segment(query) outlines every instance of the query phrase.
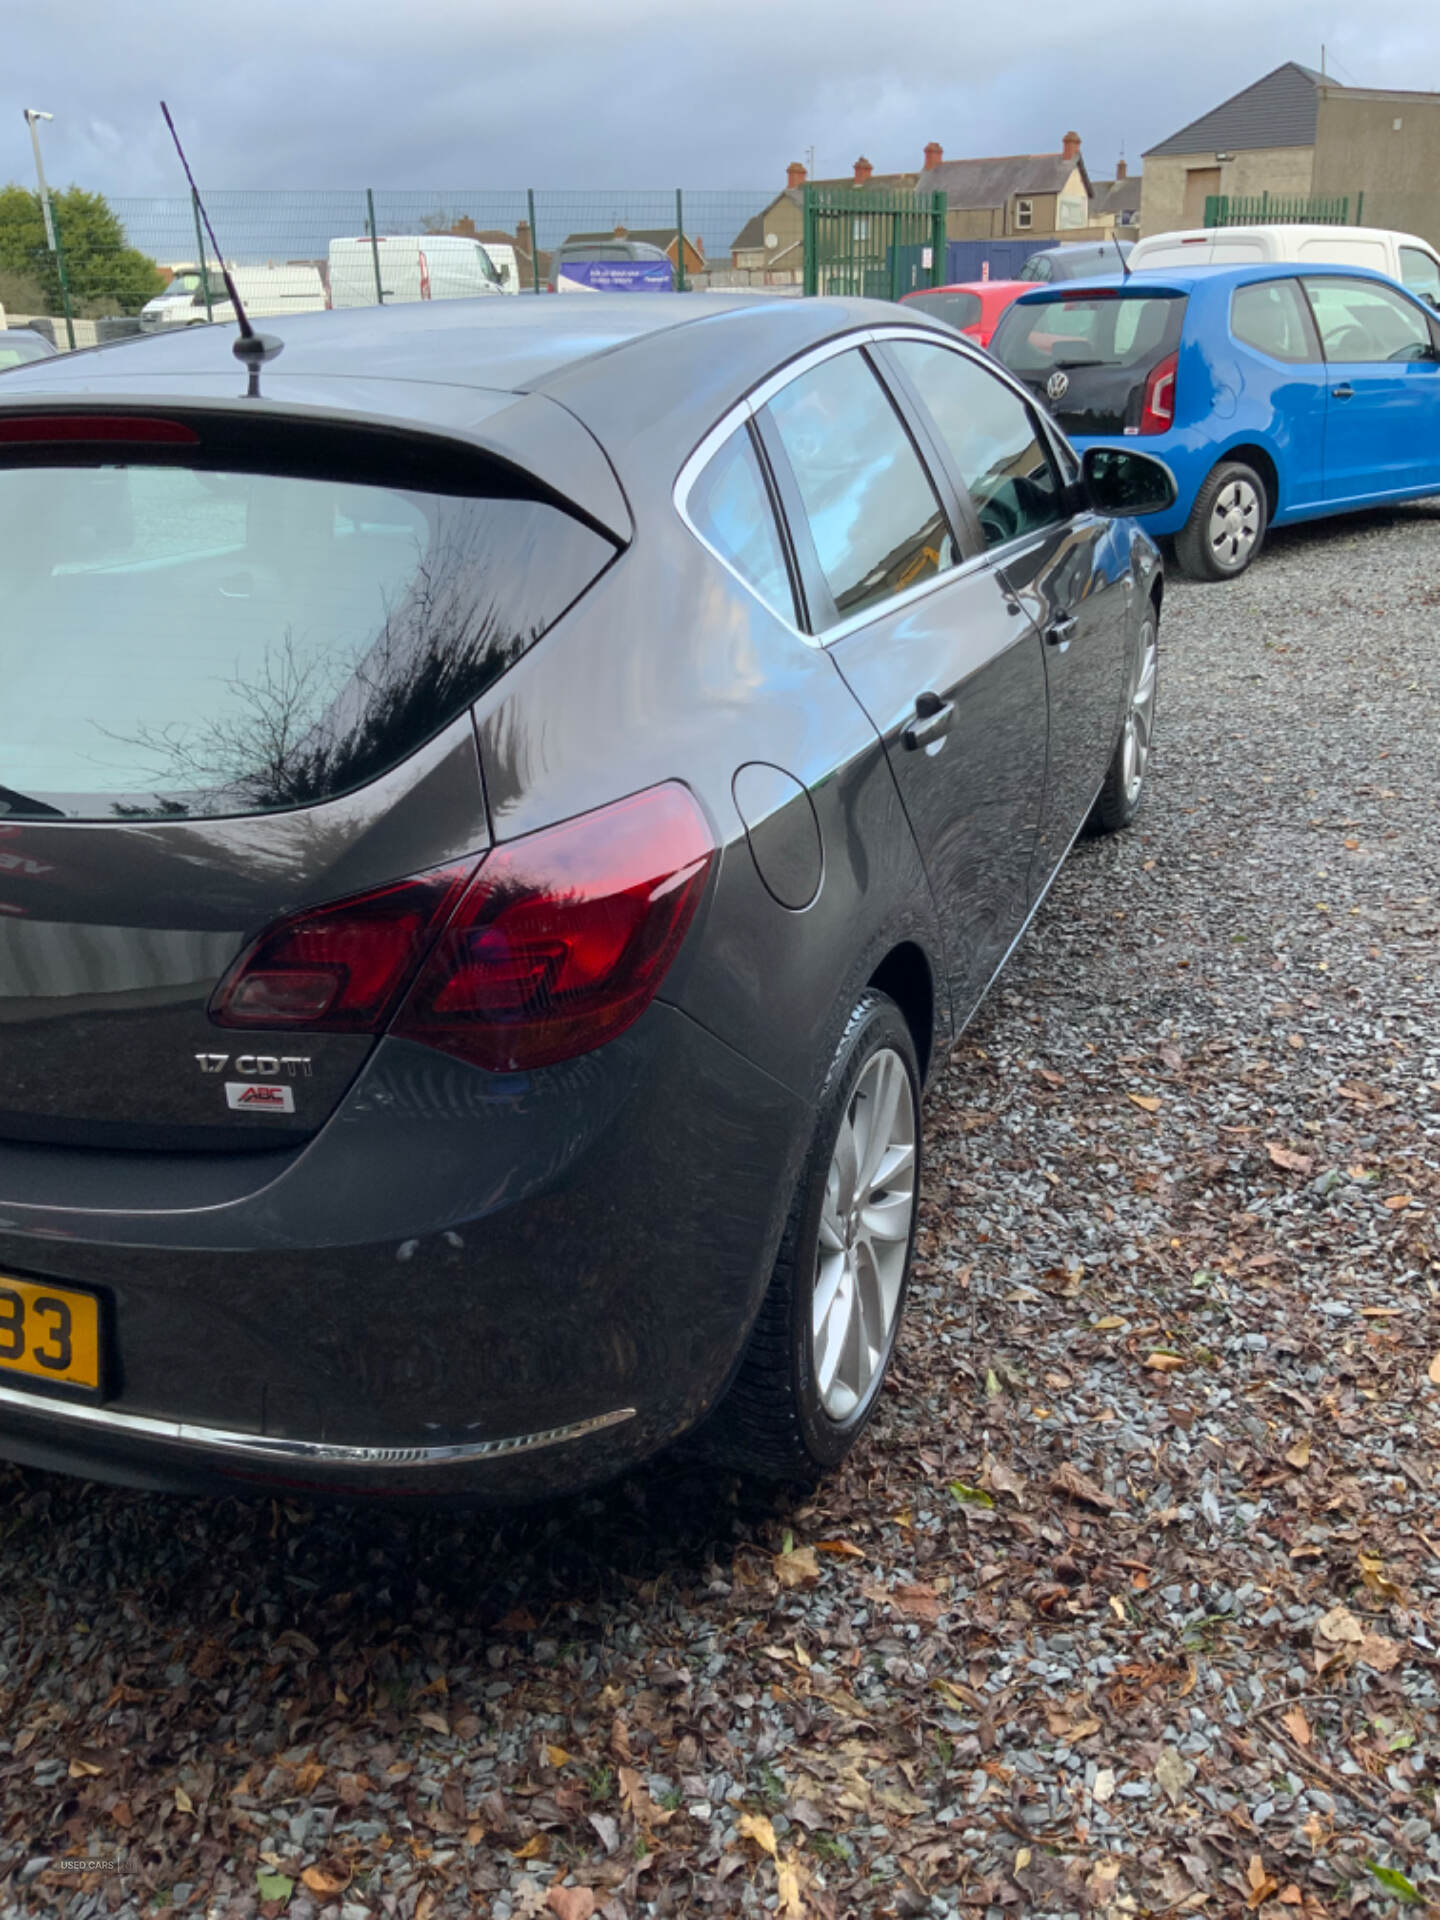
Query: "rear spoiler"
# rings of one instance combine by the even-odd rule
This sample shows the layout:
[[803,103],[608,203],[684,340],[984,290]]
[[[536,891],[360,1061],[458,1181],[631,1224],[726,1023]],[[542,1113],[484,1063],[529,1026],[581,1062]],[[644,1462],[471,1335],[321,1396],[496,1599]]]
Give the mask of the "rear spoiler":
[[1186,298],[1194,288],[1147,277],[1145,269],[1132,269],[1128,278],[1090,282],[1085,280],[1040,284],[1033,291],[1019,296],[1013,304],[1017,306],[1052,303],[1076,297],[1130,299],[1142,297]]
[[[268,369],[265,396],[258,401],[235,396],[233,382],[106,377],[98,348],[93,356],[67,356],[66,378],[49,382],[22,378],[29,368],[8,372],[0,392],[0,426],[8,415],[159,416],[179,422],[200,417],[254,426],[262,421],[404,439],[412,451],[422,442],[437,453],[478,455],[497,462],[614,541],[628,545],[635,527],[613,467],[594,436],[572,413],[545,395],[449,387],[417,381],[394,382],[403,395],[404,413],[375,411],[373,399],[382,382],[290,376]],[[36,364],[36,371],[50,371],[54,362]]]

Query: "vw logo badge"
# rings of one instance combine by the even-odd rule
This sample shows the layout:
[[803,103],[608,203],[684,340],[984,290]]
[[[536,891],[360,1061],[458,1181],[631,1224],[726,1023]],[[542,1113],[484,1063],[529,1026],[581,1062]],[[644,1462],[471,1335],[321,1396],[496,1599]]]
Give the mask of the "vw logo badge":
[[1063,398],[1068,390],[1069,383],[1067,374],[1062,370],[1057,370],[1050,375],[1046,385],[1046,392],[1049,399],[1057,402]]

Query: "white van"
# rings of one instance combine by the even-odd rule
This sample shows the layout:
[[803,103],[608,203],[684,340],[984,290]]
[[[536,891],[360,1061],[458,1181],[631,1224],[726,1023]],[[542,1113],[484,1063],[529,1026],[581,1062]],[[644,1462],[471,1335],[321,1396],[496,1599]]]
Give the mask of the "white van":
[[1143,238],[1135,244],[1127,262],[1130,270],[1169,269],[1200,264],[1241,264],[1264,261],[1310,264],[1323,263],[1368,268],[1384,273],[1440,309],[1440,257],[1429,243],[1417,236],[1380,228],[1299,224],[1247,226],[1167,232]]
[[[318,267],[294,264],[281,267],[228,267],[229,272],[249,319],[274,318],[297,312],[323,311],[328,305],[324,281]],[[234,323],[236,317],[218,267],[178,267],[166,289],[143,307],[139,318],[142,330],[152,332],[178,326],[200,325],[210,321]]]
[[457,235],[383,235],[373,242],[369,236],[331,240],[329,251],[330,298],[334,309],[377,305],[377,260],[384,302],[406,302],[482,296],[506,292],[502,277],[485,246],[476,240]]

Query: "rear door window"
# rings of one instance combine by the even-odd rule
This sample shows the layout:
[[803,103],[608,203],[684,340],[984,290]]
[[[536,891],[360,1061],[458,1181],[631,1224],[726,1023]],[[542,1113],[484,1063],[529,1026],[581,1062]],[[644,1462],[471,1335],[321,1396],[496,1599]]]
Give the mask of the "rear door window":
[[1320,357],[1318,340],[1299,284],[1294,279],[1279,279],[1237,288],[1232,298],[1231,325],[1235,340],[1275,359],[1288,362],[1317,362]]
[[191,817],[272,810],[326,800],[386,772],[454,718],[532,644],[614,556],[614,546],[560,509],[497,480],[495,492],[444,493],[269,472],[201,470],[178,464],[46,465],[0,467],[0,795],[6,811],[87,817]]
[[1380,282],[1331,277],[1306,277],[1305,288],[1318,325],[1326,361],[1341,363],[1401,362],[1421,358],[1431,351],[1431,334],[1425,315],[1413,302]]
[[840,617],[849,618],[953,566],[956,558],[948,524],[928,474],[888,395],[859,350],[833,356],[794,379],[771,400],[767,411],[793,474],[817,559]]
[[737,429],[708,463],[689,493],[685,506],[696,531],[771,609],[790,622],[795,618],[794,598],[784,552],[766,483],[747,427]]
[[1045,442],[1028,407],[1002,380],[960,352],[920,342],[892,341],[889,347],[931,416],[940,438],[973,502],[987,548],[993,548],[1052,525],[1064,517],[1060,488]]

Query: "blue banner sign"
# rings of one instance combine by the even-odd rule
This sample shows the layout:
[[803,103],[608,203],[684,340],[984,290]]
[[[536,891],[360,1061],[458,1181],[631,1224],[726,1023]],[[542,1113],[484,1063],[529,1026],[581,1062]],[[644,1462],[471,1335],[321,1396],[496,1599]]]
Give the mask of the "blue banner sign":
[[668,260],[626,260],[566,261],[557,281],[557,292],[611,292],[674,291],[673,265]]

